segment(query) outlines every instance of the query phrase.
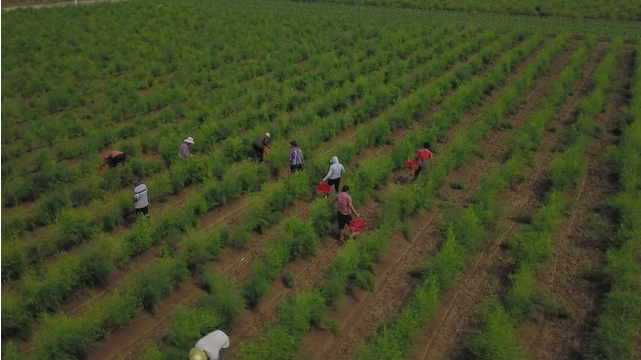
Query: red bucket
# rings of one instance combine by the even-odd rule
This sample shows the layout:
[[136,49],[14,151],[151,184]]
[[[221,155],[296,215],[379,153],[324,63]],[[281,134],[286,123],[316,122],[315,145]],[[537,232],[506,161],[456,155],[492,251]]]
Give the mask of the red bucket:
[[264,155],[266,156],[273,150],[270,148],[266,148],[264,151]]
[[406,164],[409,169],[413,170],[417,170],[420,166],[420,164],[418,160],[406,160]]
[[360,218],[350,221],[349,226],[351,231],[355,232],[359,232],[363,230],[366,226],[366,224],[362,218]]
[[322,194],[325,195],[329,194],[331,191],[331,185],[330,185],[325,181],[321,181],[316,187],[317,191]]
[[97,166],[97,167],[99,174],[101,174],[103,169],[104,169],[105,165],[99,165],[101,166]]

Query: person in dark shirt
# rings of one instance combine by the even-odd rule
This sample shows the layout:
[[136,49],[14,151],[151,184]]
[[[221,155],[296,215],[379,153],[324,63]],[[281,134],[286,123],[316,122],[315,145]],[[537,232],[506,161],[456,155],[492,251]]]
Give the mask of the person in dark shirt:
[[265,147],[269,148],[270,135],[269,133],[265,133],[258,136],[253,143],[253,147],[257,157],[258,161],[262,162],[264,158]]

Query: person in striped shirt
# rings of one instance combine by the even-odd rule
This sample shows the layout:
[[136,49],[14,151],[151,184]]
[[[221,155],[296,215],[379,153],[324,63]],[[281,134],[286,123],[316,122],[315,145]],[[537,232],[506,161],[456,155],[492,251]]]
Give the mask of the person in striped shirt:
[[291,148],[290,155],[290,168],[292,174],[298,171],[302,170],[304,163],[304,158],[301,149],[297,147],[297,141],[290,141]]

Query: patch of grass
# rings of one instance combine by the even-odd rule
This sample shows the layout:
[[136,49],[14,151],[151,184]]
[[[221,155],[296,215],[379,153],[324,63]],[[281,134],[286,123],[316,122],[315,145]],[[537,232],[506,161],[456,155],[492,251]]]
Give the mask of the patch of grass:
[[328,330],[335,336],[339,336],[341,332],[340,331],[340,325],[335,320],[331,319],[324,319],[320,328]]
[[449,199],[445,194],[440,191],[437,191],[435,195],[436,198],[442,201],[449,201]]
[[546,294],[539,292],[537,292],[532,295],[531,300],[544,312],[546,316],[557,318],[566,319],[571,317],[571,313],[564,304],[560,304],[556,302],[552,299]]
[[606,274],[602,271],[600,269],[588,268],[590,269],[585,269],[580,272],[577,277],[580,279],[590,282],[595,283],[600,283],[606,280]]
[[408,242],[412,243],[413,239],[413,232],[412,225],[411,221],[407,220],[403,223],[403,225],[402,230],[401,230],[404,237]]
[[456,209],[456,207],[455,205],[448,202],[442,202],[444,203],[439,203],[438,206],[441,209],[445,209],[447,210],[452,209]]
[[287,288],[292,288],[295,284],[295,279],[293,275],[290,270],[286,270],[288,271],[285,271],[282,277],[282,280],[285,286],[289,287]]
[[520,209],[516,214],[514,217],[514,220],[520,223],[527,224],[531,224],[533,219],[533,213],[529,211],[524,209]]
[[455,181],[457,182],[450,182],[450,188],[457,190],[465,190],[465,187],[463,183],[459,181]]

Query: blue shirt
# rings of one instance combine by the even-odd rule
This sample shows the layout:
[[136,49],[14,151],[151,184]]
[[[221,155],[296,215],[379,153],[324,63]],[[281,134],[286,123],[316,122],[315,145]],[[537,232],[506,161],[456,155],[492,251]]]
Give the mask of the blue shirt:
[[292,148],[290,153],[291,155],[290,159],[291,161],[291,165],[299,165],[303,164],[303,156],[302,152],[299,147],[296,147]]

